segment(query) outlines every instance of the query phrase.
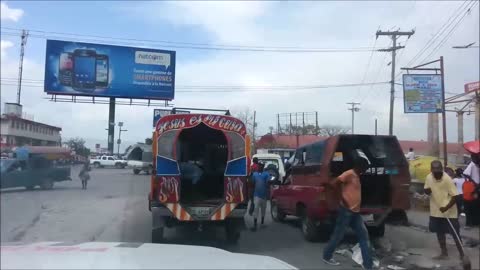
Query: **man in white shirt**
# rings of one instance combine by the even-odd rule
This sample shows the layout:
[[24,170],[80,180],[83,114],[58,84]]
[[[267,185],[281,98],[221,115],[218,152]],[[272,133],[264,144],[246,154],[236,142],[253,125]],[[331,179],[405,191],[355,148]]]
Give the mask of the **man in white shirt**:
[[407,153],[406,158],[408,160],[414,160],[415,158],[415,154],[413,148],[409,148],[409,152]]
[[480,154],[473,154],[472,152],[471,157],[472,161],[470,163],[464,171],[463,173],[466,175],[470,176],[471,179],[478,184],[480,184]]
[[[470,163],[464,171],[463,174],[477,184],[477,190],[480,183],[480,153],[475,153],[477,154],[472,153],[471,156],[472,161]],[[480,226],[480,198],[476,197],[471,201],[468,202],[466,206],[470,215],[470,224],[467,224],[467,226]]]

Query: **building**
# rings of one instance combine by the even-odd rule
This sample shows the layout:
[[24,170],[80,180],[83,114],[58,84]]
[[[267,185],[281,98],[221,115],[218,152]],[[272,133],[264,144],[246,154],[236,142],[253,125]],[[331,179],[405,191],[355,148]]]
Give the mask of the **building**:
[[27,119],[22,114],[22,109],[21,105],[13,103],[5,103],[5,113],[1,115],[0,122],[0,128],[1,146],[2,150],[7,150],[23,144],[35,146],[61,146],[61,128]]

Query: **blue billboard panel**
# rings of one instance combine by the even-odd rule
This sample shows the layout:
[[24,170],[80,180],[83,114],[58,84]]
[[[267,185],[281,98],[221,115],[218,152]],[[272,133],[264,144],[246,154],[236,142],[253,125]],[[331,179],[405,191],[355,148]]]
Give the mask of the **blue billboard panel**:
[[44,91],[50,94],[108,97],[145,99],[173,100],[174,96],[175,74],[175,59],[176,55],[174,51],[105,45],[52,40],[47,40]]
[[413,74],[404,74],[403,77],[404,101],[404,113],[441,113],[443,110],[443,88],[441,79],[441,75],[431,74],[427,75]]

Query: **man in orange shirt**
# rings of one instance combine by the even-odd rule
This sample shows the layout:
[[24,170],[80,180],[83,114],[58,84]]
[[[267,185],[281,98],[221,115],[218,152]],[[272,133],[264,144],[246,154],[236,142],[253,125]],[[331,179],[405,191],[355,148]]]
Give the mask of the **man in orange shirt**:
[[337,246],[343,238],[347,227],[350,226],[356,234],[361,250],[363,261],[363,265],[365,269],[372,269],[373,265],[372,256],[369,245],[369,239],[368,232],[359,211],[360,211],[361,197],[361,190],[360,175],[366,171],[369,167],[368,162],[363,158],[359,157],[354,160],[354,168],[346,171],[339,176],[333,181],[330,184],[334,186],[341,185],[341,193],[342,199],[340,208],[337,214],[335,229],[330,240],[324,250],[323,257],[323,261],[330,265],[337,265],[341,264],[333,259],[333,254]]

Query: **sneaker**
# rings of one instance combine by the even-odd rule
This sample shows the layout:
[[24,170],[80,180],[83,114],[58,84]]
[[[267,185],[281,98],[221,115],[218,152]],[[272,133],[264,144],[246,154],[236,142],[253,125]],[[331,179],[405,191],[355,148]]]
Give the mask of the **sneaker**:
[[336,266],[340,265],[340,263],[333,259],[334,258],[328,259],[329,260],[322,258],[324,259],[322,259],[324,263],[334,266]]
[[461,213],[460,216],[465,217],[467,215],[465,213]]

